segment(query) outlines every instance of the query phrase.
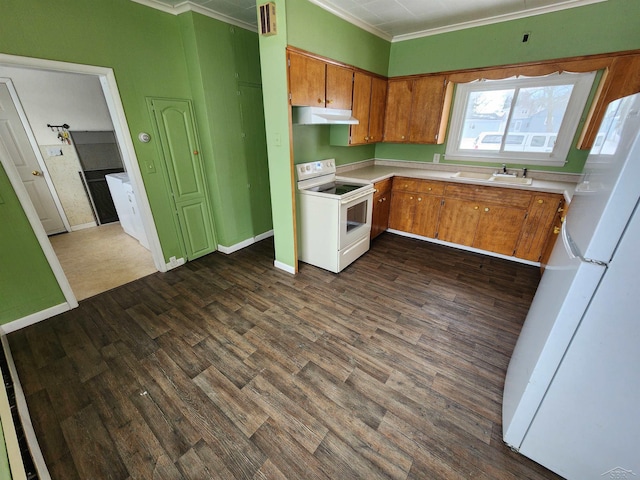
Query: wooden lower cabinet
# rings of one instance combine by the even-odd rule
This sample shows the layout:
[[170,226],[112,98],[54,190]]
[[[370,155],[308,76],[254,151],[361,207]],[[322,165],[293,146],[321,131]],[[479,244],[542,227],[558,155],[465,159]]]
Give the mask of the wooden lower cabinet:
[[552,233],[556,217],[561,215],[564,204],[564,200],[563,196],[555,194],[535,194],[532,199],[527,218],[523,227],[522,235],[515,254],[517,257],[533,261],[541,261],[546,246]]
[[513,256],[516,251],[526,213],[524,209],[495,205],[483,205],[480,210],[480,218],[472,247],[493,252],[509,256]]
[[554,221],[558,223],[563,204],[563,195],[523,190],[443,182],[398,177],[394,179],[389,222],[389,228],[451,243],[537,262],[541,260],[549,242],[555,239],[553,232]]
[[435,238],[438,224],[444,186],[443,182],[398,177],[393,179],[393,186],[390,217],[389,218],[389,228],[431,238]]
[[373,239],[388,229],[391,204],[391,191],[392,179],[388,178],[374,184],[375,191],[373,199],[372,222],[370,238]]

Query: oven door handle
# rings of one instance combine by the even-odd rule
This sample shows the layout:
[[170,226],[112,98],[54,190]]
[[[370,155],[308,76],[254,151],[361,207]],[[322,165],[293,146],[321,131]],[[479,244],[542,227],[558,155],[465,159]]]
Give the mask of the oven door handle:
[[343,205],[348,204],[367,196],[371,195],[373,192],[373,188],[369,189],[362,193],[356,196],[341,200],[341,205]]

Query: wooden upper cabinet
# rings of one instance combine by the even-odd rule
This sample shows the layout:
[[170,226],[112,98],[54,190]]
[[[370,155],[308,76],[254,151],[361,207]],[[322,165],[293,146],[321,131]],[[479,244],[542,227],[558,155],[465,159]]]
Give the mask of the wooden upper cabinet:
[[383,137],[384,129],[384,124],[386,104],[387,86],[387,80],[377,77],[372,77],[371,92],[370,114],[369,123],[369,142],[381,142]]
[[352,106],[353,78],[354,73],[351,69],[330,64],[326,64],[326,99],[325,106],[329,108],[350,110]]
[[409,141],[413,143],[434,144],[444,142],[444,131],[441,127],[442,122],[446,120],[443,114],[443,109],[447,85],[446,84],[446,77],[442,75],[433,75],[424,77],[414,80],[410,126]]
[[386,142],[403,142],[408,141],[412,98],[413,80],[409,79],[403,80],[389,80],[387,92],[387,101],[384,124],[384,136],[383,140]]
[[325,106],[325,62],[308,56],[292,52],[289,52],[289,85],[291,97],[291,105],[298,106]]
[[430,75],[411,79],[397,80],[389,80],[386,112],[384,142],[405,142],[427,144],[443,143],[452,89],[444,75]]
[[387,84],[387,80],[360,72],[355,72],[353,86],[353,102],[352,113],[355,118],[359,120],[359,124],[351,126],[349,145],[358,145],[382,141]]
[[334,65],[313,57],[294,52],[289,52],[289,84],[292,106],[316,106],[340,109],[351,109],[352,101],[353,77],[353,69]]
[[356,72],[354,76],[353,89],[353,104],[352,115],[359,120],[359,124],[351,126],[350,135],[350,145],[366,144],[369,140],[370,121],[372,85],[372,77],[360,72]]

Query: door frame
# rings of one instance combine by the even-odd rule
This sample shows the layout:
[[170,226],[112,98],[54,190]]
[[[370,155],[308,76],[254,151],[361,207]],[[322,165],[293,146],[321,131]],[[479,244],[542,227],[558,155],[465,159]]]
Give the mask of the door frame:
[[[139,165],[113,70],[111,68],[17,56],[0,53],[0,66],[12,67],[93,75],[98,76],[114,128],[116,140],[120,148],[126,170],[129,174],[146,234],[149,241],[149,248],[157,271],[166,272],[170,267],[165,262]],[[78,303],[45,231],[12,162],[5,162],[3,165],[43,251],[49,263],[67,302],[65,309],[50,314],[49,309],[29,316],[29,324],[37,322],[66,310],[77,307]],[[20,104],[14,102],[24,126],[26,118]],[[41,155],[38,148],[33,148],[37,156]],[[31,128],[26,128],[28,133]]]
[[50,193],[57,211],[62,221],[64,227],[67,232],[71,232],[71,227],[56,190],[45,162],[23,108],[13,82],[11,78],[0,77],[0,84],[4,84],[7,88],[14,106],[15,107],[31,147]]

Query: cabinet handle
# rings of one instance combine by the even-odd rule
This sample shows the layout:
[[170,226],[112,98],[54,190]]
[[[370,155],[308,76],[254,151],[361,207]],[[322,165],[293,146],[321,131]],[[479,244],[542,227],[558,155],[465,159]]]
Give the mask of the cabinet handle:
[[379,203],[383,202],[384,198],[380,198],[378,201]]
[[380,191],[378,189],[374,189],[374,193],[378,193]]
[[559,207],[557,210],[558,213],[560,213],[564,211],[564,208],[563,207]]
[[403,136],[402,134],[401,139],[403,139],[404,141],[405,137],[404,134]]
[[332,104],[333,102],[333,100],[327,100],[326,104],[327,103],[328,104]]
[[319,104],[324,103],[322,99],[320,98],[319,97],[317,101]]
[[475,205],[474,210],[478,210],[479,208],[480,207],[476,206]]
[[367,136],[364,137],[365,141],[369,141],[369,137]]
[[485,212],[489,212],[491,210],[487,207],[485,207],[484,210]]
[[412,196],[410,196],[410,200],[413,200],[415,198]]
[[418,197],[418,201],[422,201],[422,198],[420,197]]
[[432,191],[432,188],[430,187],[426,190],[431,191]]
[[560,229],[561,231],[560,227],[556,226],[553,229],[553,234],[557,235],[558,233],[559,235]]
[[538,202],[540,204],[544,203],[545,202],[541,199],[539,199]]

